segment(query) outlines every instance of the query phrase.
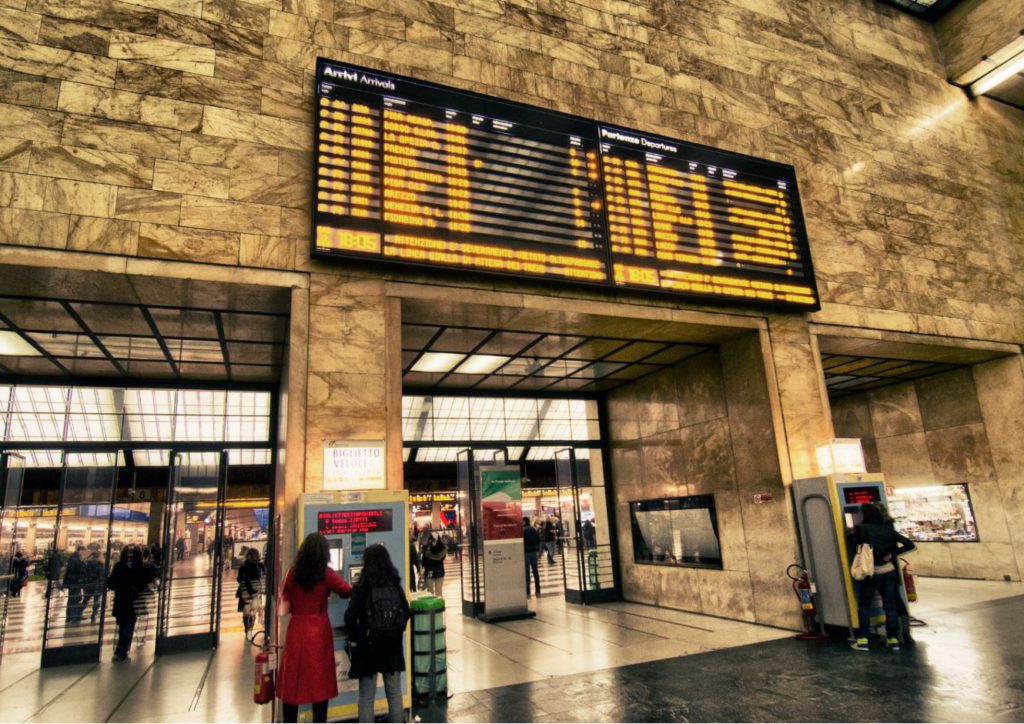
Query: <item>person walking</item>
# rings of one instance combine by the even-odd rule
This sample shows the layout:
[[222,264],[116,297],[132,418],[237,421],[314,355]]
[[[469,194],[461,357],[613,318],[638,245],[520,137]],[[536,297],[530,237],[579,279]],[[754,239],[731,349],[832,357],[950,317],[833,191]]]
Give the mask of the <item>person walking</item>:
[[548,564],[555,564],[554,554],[557,535],[557,530],[555,525],[549,518],[545,520],[541,537],[542,543],[547,555],[547,560]]
[[15,553],[11,563],[11,570],[12,578],[9,584],[10,595],[15,598],[20,597],[20,593],[28,576],[27,571],[29,561],[19,548]]
[[237,573],[238,588],[235,595],[239,598],[238,610],[243,616],[243,623],[246,639],[250,637],[254,625],[256,598],[263,576],[263,567],[260,561],[260,554],[258,549],[254,547],[247,550],[244,561]]
[[891,520],[887,521],[881,509],[873,503],[863,503],[861,507],[862,523],[853,528],[856,544],[868,543],[871,547],[874,560],[874,571],[872,575],[858,582],[858,606],[859,626],[856,640],[850,645],[854,651],[869,651],[870,611],[875,591],[880,594],[885,612],[886,644],[889,651],[900,652],[898,604],[897,600],[899,583],[898,556],[915,549],[915,543],[896,531]]
[[442,596],[445,567],[444,563],[447,556],[447,547],[438,533],[434,533],[424,551],[423,556],[423,566],[429,592],[436,596]]
[[68,560],[64,573],[62,584],[67,593],[66,616],[66,623],[72,624],[81,622],[85,603],[83,596],[83,589],[85,585],[86,571],[85,564],[82,555],[85,550],[84,546],[77,546]]
[[103,565],[100,559],[100,553],[96,550],[92,550],[85,562],[83,597],[81,615],[84,616],[84,612],[91,604],[90,623],[94,623],[100,612],[104,587],[103,574]]
[[137,619],[136,604],[142,592],[148,588],[150,582],[143,561],[142,553],[135,545],[127,545],[122,549],[120,559],[114,566],[105,586],[114,592],[113,612],[118,628],[113,661],[118,662],[127,661]]
[[299,548],[293,567],[287,573],[281,592],[282,605],[290,608],[291,616],[278,675],[277,697],[282,701],[283,722],[297,722],[299,704],[312,703],[313,722],[326,722],[328,700],[338,694],[334,654],[333,633],[327,611],[328,599],[332,591],[343,598],[350,598],[353,589],[329,565],[329,547],[326,539],[320,533],[310,533]]
[[531,525],[528,517],[523,517],[523,534],[525,561],[526,587],[526,596],[530,596],[530,580],[531,570],[534,578],[536,597],[540,597],[540,583],[538,562],[541,543],[540,536],[536,528]]
[[386,548],[381,544],[373,544],[366,549],[361,577],[354,587],[351,601],[345,613],[345,628],[349,643],[352,663],[348,676],[359,681],[358,722],[373,722],[378,673],[382,675],[388,706],[388,722],[400,722],[404,720],[401,685],[401,674],[406,668],[403,649],[404,633],[411,611],[397,571]]

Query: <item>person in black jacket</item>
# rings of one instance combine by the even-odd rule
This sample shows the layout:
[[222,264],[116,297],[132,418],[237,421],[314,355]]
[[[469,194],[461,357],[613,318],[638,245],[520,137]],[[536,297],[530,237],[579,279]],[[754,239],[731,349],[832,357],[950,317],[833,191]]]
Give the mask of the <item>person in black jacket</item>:
[[10,593],[12,597],[20,597],[20,593],[28,576],[27,571],[29,562],[20,549],[15,552],[11,565],[11,569],[12,579],[9,584],[10,588]]
[[86,581],[86,569],[82,555],[85,550],[84,546],[77,546],[67,562],[62,581],[62,586],[67,591],[66,620],[69,624],[81,622],[85,603],[83,595],[83,591]]
[[119,662],[127,660],[137,618],[136,603],[142,592],[147,589],[151,580],[146,570],[140,550],[131,544],[122,549],[120,559],[114,566],[105,586],[114,592],[113,614],[118,625],[118,631],[113,660]]
[[874,574],[859,582],[858,599],[858,614],[860,624],[856,639],[850,646],[857,651],[869,651],[870,611],[875,591],[880,593],[886,617],[887,648],[895,652],[900,651],[898,606],[897,602],[899,581],[898,556],[916,548],[914,543],[896,531],[892,522],[888,521],[880,508],[872,503],[865,503],[861,505],[862,523],[854,528],[856,544],[868,543],[872,549],[874,561]]
[[540,585],[538,561],[541,542],[540,534],[530,523],[529,518],[523,516],[523,535],[525,560],[526,590],[527,598],[530,594],[530,575],[532,570],[535,586],[536,596],[540,597]]
[[345,628],[348,639],[352,664],[348,676],[359,680],[358,721],[373,722],[377,674],[382,674],[388,705],[388,722],[402,722],[404,718],[400,677],[406,667],[403,649],[404,633],[411,611],[397,571],[386,548],[381,544],[374,544],[365,549],[362,572],[352,591],[352,596],[345,614]]
[[443,586],[443,581],[445,574],[445,560],[448,550],[438,533],[433,533],[428,544],[424,549],[422,558],[424,574],[427,582],[427,588],[434,596],[442,596]]
[[236,579],[239,585],[236,594],[238,600],[238,611],[243,614],[243,622],[246,638],[250,637],[254,623],[254,608],[256,596],[260,588],[263,572],[263,567],[260,561],[260,551],[254,547],[247,550],[243,564],[239,568]]
[[100,553],[96,550],[92,550],[84,562],[85,572],[84,578],[83,599],[81,613],[84,617],[84,612],[91,604],[90,623],[94,623],[101,610],[104,585],[103,564],[100,558]]

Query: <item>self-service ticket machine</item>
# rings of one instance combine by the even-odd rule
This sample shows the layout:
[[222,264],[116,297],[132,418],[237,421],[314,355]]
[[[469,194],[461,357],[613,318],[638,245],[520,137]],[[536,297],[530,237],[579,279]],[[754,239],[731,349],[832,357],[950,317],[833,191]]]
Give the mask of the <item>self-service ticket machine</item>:
[[[805,567],[815,588],[816,618],[820,624],[855,629],[860,625],[857,604],[857,582],[852,579],[850,568],[856,549],[852,528],[861,522],[860,505],[869,502],[887,504],[883,476],[868,474],[840,474],[793,481],[793,491]],[[906,605],[906,597],[900,575],[900,595]]]
[[[302,495],[298,504],[298,534],[299,544],[311,531],[325,535],[330,548],[330,566],[352,585],[356,583],[362,570],[363,554],[367,546],[378,543],[384,544],[408,591],[409,571],[408,550],[409,510],[406,491],[337,491]],[[329,702],[328,715],[331,719],[355,719],[358,714],[358,681],[348,679],[350,662],[345,650],[344,616],[349,602],[332,595],[329,600],[328,611],[334,633],[335,662],[340,694]],[[406,670],[401,677],[403,707],[411,707],[410,677],[408,665],[412,660],[408,628],[405,643]],[[387,704],[382,679],[378,677],[375,705],[375,713],[387,712]]]

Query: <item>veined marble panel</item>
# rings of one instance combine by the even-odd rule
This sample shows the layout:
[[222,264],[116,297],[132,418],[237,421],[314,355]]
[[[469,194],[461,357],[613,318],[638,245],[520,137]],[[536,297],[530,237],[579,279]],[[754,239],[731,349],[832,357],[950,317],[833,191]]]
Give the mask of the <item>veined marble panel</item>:
[[934,482],[935,478],[929,453],[929,448],[924,432],[915,432],[876,439],[881,472],[885,477],[887,483],[895,485],[906,484],[924,484]]
[[900,384],[882,388],[869,393],[873,429],[876,437],[881,438],[916,432],[924,429],[915,389],[912,384]]
[[926,432],[928,448],[937,482],[958,482],[963,480],[980,481],[991,481],[997,478],[983,423],[976,423]]
[[965,368],[916,381],[915,386],[924,429],[929,431],[942,428],[982,422],[982,416],[971,370]]

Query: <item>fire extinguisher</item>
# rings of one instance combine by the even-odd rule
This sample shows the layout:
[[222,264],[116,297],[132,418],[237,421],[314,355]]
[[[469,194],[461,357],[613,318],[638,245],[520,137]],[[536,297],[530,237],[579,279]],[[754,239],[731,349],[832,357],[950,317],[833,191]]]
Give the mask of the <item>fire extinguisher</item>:
[[918,595],[916,590],[916,586],[913,574],[909,571],[909,563],[903,562],[903,567],[902,571],[904,587],[908,603],[909,602],[916,602],[918,599]]
[[254,686],[253,699],[255,704],[264,704],[272,702],[275,696],[275,677],[277,665],[277,657],[276,648],[267,641],[265,632],[257,632],[253,637],[252,641],[255,646],[255,637],[260,633],[264,633],[264,642],[254,660]]
[[[798,564],[791,564],[786,571],[787,576],[791,579],[793,589],[800,603],[805,630],[795,637],[802,640],[821,640],[827,637],[824,633],[814,631],[815,618],[817,613],[814,596],[814,585],[809,581],[808,571]],[[794,574],[794,569],[799,572]]]

